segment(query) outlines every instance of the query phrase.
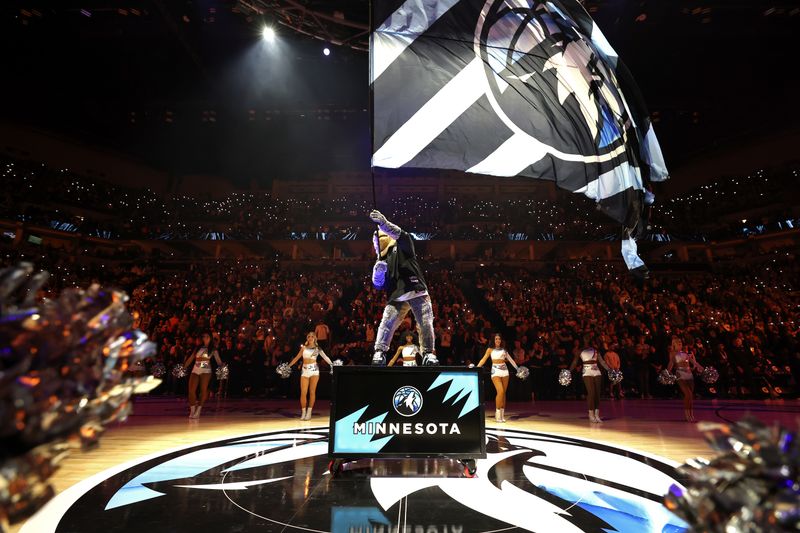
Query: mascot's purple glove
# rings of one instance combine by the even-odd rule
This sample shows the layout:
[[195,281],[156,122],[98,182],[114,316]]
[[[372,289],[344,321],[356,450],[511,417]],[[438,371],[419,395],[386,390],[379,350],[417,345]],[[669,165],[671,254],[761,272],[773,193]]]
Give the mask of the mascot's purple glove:
[[384,261],[377,261],[374,265],[372,275],[372,279],[373,285],[377,288],[381,288],[384,286],[386,279],[386,273],[388,269],[388,264]]

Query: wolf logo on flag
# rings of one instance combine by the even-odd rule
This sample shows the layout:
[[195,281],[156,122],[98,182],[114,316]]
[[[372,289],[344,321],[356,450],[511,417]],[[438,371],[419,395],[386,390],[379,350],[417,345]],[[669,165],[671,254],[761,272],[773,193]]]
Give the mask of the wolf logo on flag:
[[[373,104],[373,166],[389,168],[408,167],[450,169],[495,176],[519,176],[556,181],[558,186],[596,200],[600,209],[625,227],[630,237],[639,224],[648,182],[664,180],[668,177],[661,150],[635,82],[595,23],[577,0],[443,0],[426,2],[390,0],[375,0],[373,10],[370,66]],[[632,239],[624,241],[625,259],[631,269],[642,266]]]

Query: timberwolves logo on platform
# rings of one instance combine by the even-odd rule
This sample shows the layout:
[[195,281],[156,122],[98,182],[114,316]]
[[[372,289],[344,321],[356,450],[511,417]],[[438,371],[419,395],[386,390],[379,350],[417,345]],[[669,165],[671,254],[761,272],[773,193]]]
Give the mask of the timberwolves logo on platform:
[[416,415],[421,409],[423,401],[423,397],[419,390],[411,386],[405,386],[398,389],[393,396],[393,405],[396,412],[402,416],[409,417]]
[[557,435],[515,430],[487,429],[487,459],[478,460],[476,478],[460,477],[461,467],[450,460],[367,460],[354,464],[339,477],[333,478],[328,474],[327,430],[319,428],[268,432],[203,443],[115,467],[78,484],[58,495],[46,508],[23,527],[22,533],[82,532],[127,533],[197,533],[206,531],[376,533],[403,531],[434,533],[520,532],[525,531],[566,533],[645,532],[676,533],[687,527],[660,503],[671,485],[677,482],[675,467],[662,459],[609,445]]

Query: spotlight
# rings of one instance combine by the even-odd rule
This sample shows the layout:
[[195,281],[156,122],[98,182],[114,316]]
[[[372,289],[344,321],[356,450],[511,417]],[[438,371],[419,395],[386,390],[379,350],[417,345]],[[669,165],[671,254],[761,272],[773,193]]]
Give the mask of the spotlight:
[[323,49],[323,55],[328,56],[331,54],[330,48],[326,47]]
[[274,29],[270,26],[265,26],[262,31],[262,36],[265,41],[269,42],[273,42],[275,39],[276,34]]

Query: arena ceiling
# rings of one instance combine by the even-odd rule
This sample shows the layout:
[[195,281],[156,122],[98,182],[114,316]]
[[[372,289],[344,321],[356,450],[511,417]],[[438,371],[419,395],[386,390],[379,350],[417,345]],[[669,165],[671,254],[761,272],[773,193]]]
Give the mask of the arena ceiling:
[[[78,4],[54,0],[5,1],[0,8],[0,40],[6,52],[0,118],[50,129],[130,152],[177,173],[222,173],[241,179],[264,176],[265,171],[301,176],[327,169],[365,169],[368,158],[367,32],[369,9],[368,0],[86,0]],[[744,139],[761,137],[800,122],[800,106],[796,100],[800,71],[795,68],[796,35],[800,32],[800,9],[795,1],[729,0],[708,1],[618,0],[587,0],[586,6],[640,82],[668,158],[673,167],[695,154]],[[287,151],[301,153],[323,141],[332,143],[331,156],[287,165],[283,159]],[[278,52],[261,50],[261,29],[267,24],[276,26],[280,45]],[[322,56],[322,47],[330,47],[331,56]]]

